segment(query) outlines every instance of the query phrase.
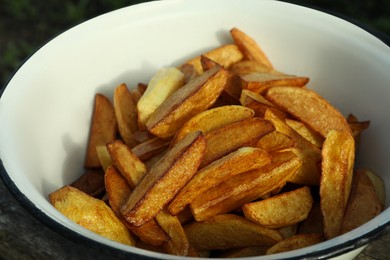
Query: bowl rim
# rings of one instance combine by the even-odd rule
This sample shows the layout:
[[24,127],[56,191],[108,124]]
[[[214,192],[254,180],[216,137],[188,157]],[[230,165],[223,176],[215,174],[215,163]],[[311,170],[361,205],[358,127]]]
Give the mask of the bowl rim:
[[[6,170],[1,157],[0,159],[0,178],[3,182],[9,191],[22,207],[23,207],[36,219],[41,223],[62,236],[74,242],[80,242],[82,245],[109,255],[115,255],[115,257],[120,259],[135,255],[141,259],[155,259],[154,254],[156,253],[146,250],[140,250],[150,254],[141,254],[138,252],[131,252],[116,248],[82,235],[51,218],[46,214],[20,191]],[[329,247],[306,253],[298,256],[284,257],[285,260],[306,259],[327,259],[332,257],[336,257],[362,247],[382,236],[390,231],[390,218],[383,225],[379,225],[370,231],[360,236]],[[287,1],[282,1],[287,4],[305,7],[330,15],[340,18],[362,29],[381,41],[390,48],[390,36],[360,21],[332,10],[321,8],[313,4],[292,3]],[[41,44],[37,49],[24,59],[21,63],[8,78],[4,86],[0,86],[0,99],[13,77],[30,57],[32,56],[53,39],[80,24],[77,24],[60,32]],[[136,5],[146,5],[157,1],[149,0],[145,2],[127,6],[126,8]],[[162,254],[173,259],[177,256]],[[99,17],[99,15],[86,21],[85,22]],[[115,10],[108,13],[116,12]],[[203,259],[201,258],[192,258],[195,259]],[[191,257],[186,258],[191,259]]]

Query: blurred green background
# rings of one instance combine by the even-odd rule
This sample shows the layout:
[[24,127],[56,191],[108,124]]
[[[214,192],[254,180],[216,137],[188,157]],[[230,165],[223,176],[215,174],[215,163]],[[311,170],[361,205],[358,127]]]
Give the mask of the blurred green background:
[[[64,0],[60,1],[56,0],[0,0],[0,88],[2,88],[10,78],[15,70],[22,64],[24,60],[46,42],[63,31],[86,20],[106,12],[136,3],[145,2],[141,0]],[[390,0],[321,0],[317,1],[301,0],[286,0],[289,2],[305,5],[330,11],[351,18],[385,34],[390,35]]]

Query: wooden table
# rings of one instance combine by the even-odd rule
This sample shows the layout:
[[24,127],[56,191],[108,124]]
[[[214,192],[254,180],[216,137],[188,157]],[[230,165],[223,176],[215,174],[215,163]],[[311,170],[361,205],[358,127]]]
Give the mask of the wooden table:
[[[2,181],[0,181],[0,259],[11,260],[54,259],[58,260],[63,259],[81,259],[86,260],[91,259],[95,260],[102,259],[110,259],[110,257],[85,246],[78,244],[67,239],[44,225],[36,219],[20,205],[8,190]],[[357,260],[390,259],[390,232],[381,237],[377,240],[370,243],[366,249],[356,258]]]

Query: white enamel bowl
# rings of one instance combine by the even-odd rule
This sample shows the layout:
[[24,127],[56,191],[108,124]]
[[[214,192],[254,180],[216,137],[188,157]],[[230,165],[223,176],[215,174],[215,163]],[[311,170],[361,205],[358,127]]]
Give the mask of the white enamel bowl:
[[[385,43],[366,31],[344,20],[315,10],[276,1],[235,0],[171,0],[137,5],[115,11],[95,18],[67,31],[50,41],[27,60],[11,79],[2,94],[0,102],[0,153],[2,164],[1,175],[10,190],[37,218],[66,236],[89,246],[102,248],[112,255],[134,257],[179,259],[172,256],[164,255],[122,245],[99,236],[73,223],[52,207],[48,200],[49,193],[74,180],[81,174],[92,108],[93,97],[96,92],[101,92],[111,97],[114,87],[123,82],[132,87],[139,82],[146,82],[159,67],[170,65],[177,65],[193,56],[230,41],[228,30],[233,27],[238,27],[253,37],[263,48],[276,68],[286,73],[309,76],[311,80],[309,87],[315,89],[345,114],[352,112],[361,120],[371,120],[371,127],[363,134],[358,157],[358,166],[372,169],[382,176],[390,191],[390,170],[388,156],[390,152],[390,123],[388,111],[390,100],[390,48]],[[359,228],[336,238],[310,247],[268,257],[267,259],[283,259],[342,257],[352,258],[370,241],[386,230],[390,220],[390,211],[388,207],[383,213]],[[388,191],[386,207],[390,200]]]

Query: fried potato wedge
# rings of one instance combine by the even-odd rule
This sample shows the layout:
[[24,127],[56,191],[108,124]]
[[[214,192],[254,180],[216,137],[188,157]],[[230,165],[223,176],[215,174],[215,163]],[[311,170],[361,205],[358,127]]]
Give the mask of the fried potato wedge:
[[127,245],[134,246],[135,244],[135,239],[127,228],[115,214],[112,209],[101,200],[94,198],[75,188],[70,186],[64,186],[64,187],[55,191],[48,196],[52,205],[64,215],[76,223],[89,230],[111,240],[119,242]]
[[137,84],[137,89],[141,94],[142,95],[144,94],[148,86],[148,84],[140,82]]
[[355,171],[353,177],[351,190],[350,195],[344,216],[341,229],[341,233],[345,233],[354,229],[362,225],[381,213],[383,209],[382,204],[376,191],[375,187],[372,182],[366,171],[360,169]]
[[124,143],[130,147],[136,146],[137,142],[133,138],[133,133],[138,130],[138,125],[137,108],[136,104],[132,98],[130,92],[125,84],[121,84],[115,88],[113,98],[113,105],[119,132],[120,136]]
[[386,208],[385,207],[386,193],[384,181],[381,177],[374,172],[370,170],[364,169],[360,169],[360,170],[365,172],[365,173],[370,179],[375,189],[377,195],[382,206],[382,209]]
[[153,138],[148,140],[144,142],[139,144],[132,149],[132,152],[142,161],[146,161],[159,154],[168,148],[170,143],[170,140],[166,140],[156,137]]
[[198,196],[190,205],[195,220],[202,221],[219,214],[227,213],[233,210],[240,208],[243,204],[248,203],[257,199],[285,183],[285,181],[298,171],[302,165],[301,160],[291,151],[273,153],[271,159],[271,163],[263,167],[239,174],[232,177]]
[[207,143],[207,148],[201,165],[201,169],[212,162],[244,146],[255,146],[261,137],[275,130],[274,127],[269,121],[257,117],[242,120],[216,129],[205,134],[205,138]]
[[322,235],[323,234],[299,234],[283,240],[271,247],[266,251],[267,256],[268,255],[285,252],[298,249],[319,243],[325,240],[324,239]]
[[154,136],[146,130],[144,131],[139,130],[133,133],[133,138],[138,144],[141,143],[142,143],[154,138]]
[[274,131],[262,137],[258,142],[256,146],[268,152],[276,151],[294,147],[296,143],[292,138],[282,133],[277,131]]
[[[119,219],[123,219],[120,211],[121,207],[125,204],[132,191],[129,185],[126,180],[118,170],[113,166],[109,166],[106,171],[104,179],[105,181],[105,186],[107,191],[109,204],[112,209]],[[163,245],[163,243],[168,241],[170,238],[166,232],[159,226],[159,225],[154,218],[143,225],[139,227],[128,227],[132,232],[135,235],[139,238],[144,242],[150,245],[156,246]]]
[[230,31],[231,37],[232,35],[233,40],[243,54],[246,60],[253,60],[270,68],[274,68],[264,52],[255,40],[245,33],[239,29],[237,28],[232,28]]
[[103,171],[106,171],[107,167],[113,164],[111,157],[107,149],[106,145],[99,145],[95,147],[97,152],[98,158],[100,162],[101,168],[102,166]]
[[183,65],[192,65],[194,68],[197,74],[200,74],[199,75],[203,73],[203,69],[201,63],[201,57],[202,55],[212,60],[227,69],[228,69],[234,64],[239,61],[243,60],[243,55],[239,49],[235,44],[226,44],[228,45],[223,45],[205,53],[190,60],[184,63],[186,64]]
[[320,184],[320,196],[321,210],[324,222],[324,234],[327,239],[340,235],[343,218],[350,193],[352,180],[355,154],[355,143],[354,139],[348,130],[331,130],[326,137],[323,144],[322,155],[322,172]]
[[241,93],[240,100],[241,105],[245,107],[247,107],[251,109],[255,112],[255,116],[260,117],[264,117],[265,111],[268,109],[279,115],[279,117],[286,118],[287,114],[283,111],[278,108],[273,104],[266,99],[261,95],[252,91],[245,89],[243,89]]
[[164,67],[159,69],[151,79],[145,92],[141,97],[137,104],[139,126],[144,126],[140,128],[145,128],[147,122],[151,116],[160,105],[171,95],[178,89],[183,86],[184,82],[184,74],[178,69],[174,67]]
[[97,153],[96,148],[99,145],[105,145],[109,142],[115,140],[118,129],[117,123],[113,106],[108,98],[102,94],[97,93],[95,96],[90,130],[85,159],[84,166],[87,168],[97,168],[101,166]]
[[[133,88],[129,89],[129,92],[132,99],[135,104],[137,104],[140,99],[142,95],[142,92],[137,88]],[[138,122],[138,117],[137,120]]]
[[242,247],[264,245],[273,245],[282,240],[282,235],[276,230],[266,228],[247,220],[240,216],[232,214],[221,214],[202,222],[194,222],[187,225],[184,228],[191,245],[197,250],[201,251],[206,250],[225,249]]
[[185,256],[188,254],[190,245],[186,234],[180,221],[178,217],[170,215],[166,210],[162,210],[156,217],[156,220],[163,230],[169,235],[170,239],[163,246],[166,252],[166,253],[174,255]]
[[145,165],[132,151],[129,147],[120,140],[116,140],[107,144],[107,149],[110,155],[114,165],[121,173],[127,181],[129,183],[130,187],[134,189],[146,173],[147,169]]
[[275,70],[263,64],[253,60],[243,60],[236,63],[231,66],[230,71],[234,74],[241,76],[252,73],[256,72],[272,74],[281,75],[283,75],[283,73]]
[[256,93],[261,94],[266,94],[267,90],[273,87],[289,86],[294,87],[301,88],[306,85],[309,81],[308,77],[297,76],[284,74],[279,74],[256,72],[240,76],[241,80],[241,89],[247,89]]
[[105,186],[107,191],[109,204],[112,209],[117,216],[121,216],[120,211],[121,206],[126,202],[127,198],[131,193],[132,191],[129,185],[126,180],[118,170],[112,165],[110,165],[105,172],[104,179]]
[[353,137],[355,138],[355,142],[358,142],[360,138],[361,133],[365,130],[369,128],[370,124],[370,121],[359,121],[357,117],[355,115],[351,114],[350,113],[347,117],[347,121],[351,129]]
[[[223,97],[234,104],[235,103],[237,102],[240,96],[241,92],[241,81],[238,75],[234,74],[235,73],[230,73],[230,69],[229,71],[227,83],[225,86],[224,91],[221,95]],[[220,65],[219,64],[207,57],[203,55],[201,57],[201,64],[204,71],[206,71],[218,65]]]
[[186,137],[166,153],[163,158],[156,163],[141,180],[129,197],[125,205],[122,207],[121,212],[127,222],[132,226],[140,226],[156,216],[173,198],[180,190],[193,176],[197,170],[203,157],[206,147],[205,139],[200,132],[196,132],[186,136]]
[[282,235],[284,239],[291,237],[297,234],[298,228],[298,224],[293,224],[291,225],[285,226],[281,228],[278,228],[278,230]]
[[99,169],[92,169],[88,170],[81,176],[75,181],[71,184],[71,186],[76,188],[81,191],[93,197],[97,197],[102,194],[105,190],[104,183],[104,172],[103,172]]
[[290,113],[309,127],[321,135],[325,138],[329,132],[334,129],[351,132],[351,130],[344,116],[333,106],[326,100],[314,91],[306,88],[286,87],[273,87],[268,90],[265,97],[278,106],[279,106]]
[[199,75],[195,68],[192,64],[183,64],[179,69],[184,75],[184,82],[185,84]]
[[163,139],[173,136],[183,125],[187,121],[194,116],[212,106],[223,90],[228,80],[228,71],[219,66],[216,66],[195,79],[189,82],[171,95],[157,108],[146,124],[148,130],[153,134]]
[[284,120],[279,117],[275,112],[271,110],[267,110],[264,116],[265,119],[271,121],[275,127],[276,131],[284,134],[291,138],[295,143],[295,147],[291,149],[302,159],[303,165],[299,172],[293,176],[287,181],[294,183],[306,185],[319,185],[320,179],[320,168],[318,165],[322,159],[321,150],[308,141],[286,124]]
[[197,131],[202,131],[204,135],[213,130],[244,119],[251,118],[254,116],[254,111],[248,108],[242,106],[236,105],[227,105],[206,110],[200,113],[193,117],[189,120],[179,129],[174,138],[171,144],[175,144],[182,139],[189,133]]
[[296,189],[292,191],[282,193],[267,199],[249,203],[243,205],[242,210],[246,218],[265,227],[272,228],[280,228],[298,223],[306,219],[312,207],[313,199],[310,190],[306,185],[304,187]]
[[171,214],[175,215],[184,210],[186,206],[190,203],[199,195],[229,178],[240,173],[251,170],[255,168],[259,168],[271,162],[269,154],[262,149],[247,147],[243,147],[217,160],[198,171],[192,179],[183,188],[171,202],[168,209]]
[[300,121],[287,118],[286,117],[285,122],[286,124],[293,129],[307,140],[317,147],[322,148],[322,146],[324,139],[321,135],[309,128],[303,123]]

